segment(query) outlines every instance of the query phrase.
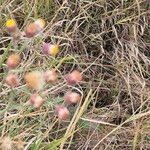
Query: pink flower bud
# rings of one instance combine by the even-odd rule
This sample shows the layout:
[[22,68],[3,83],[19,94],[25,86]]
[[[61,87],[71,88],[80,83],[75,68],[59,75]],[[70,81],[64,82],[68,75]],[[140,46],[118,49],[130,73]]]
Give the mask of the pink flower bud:
[[19,79],[17,75],[15,74],[10,74],[6,76],[5,80],[6,84],[10,86],[11,87],[15,87],[19,85]]
[[50,49],[50,44],[48,43],[44,43],[43,45],[42,52],[45,54],[50,54],[50,51],[49,53]]
[[82,75],[78,70],[74,70],[73,72],[69,74],[66,78],[68,84],[71,85],[77,84],[78,82],[82,81]]
[[36,108],[40,108],[44,102],[44,99],[38,94],[32,94],[29,100],[32,105]]
[[34,37],[37,33],[38,31],[36,26],[35,23],[30,23],[26,28],[25,32],[26,36],[26,37],[30,38]]
[[8,58],[6,63],[8,68],[12,69],[18,66],[21,60],[21,58],[19,54],[11,54]]
[[70,92],[68,92],[64,95],[64,99],[66,103],[71,104],[75,104],[80,102],[81,101],[81,97],[79,93],[78,95],[78,93],[69,91]]
[[56,108],[56,112],[58,116],[59,120],[67,120],[68,119],[70,114],[67,108],[61,105],[57,106],[56,106],[55,110]]
[[46,82],[48,83],[55,82],[57,80],[58,76],[58,74],[56,70],[54,69],[50,70],[49,70],[45,72],[44,77]]

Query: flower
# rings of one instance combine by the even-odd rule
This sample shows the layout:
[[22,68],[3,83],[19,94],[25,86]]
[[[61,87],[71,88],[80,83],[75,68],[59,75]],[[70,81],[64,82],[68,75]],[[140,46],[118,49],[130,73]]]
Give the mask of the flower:
[[68,84],[71,85],[77,84],[78,82],[82,81],[82,74],[77,70],[75,70],[72,72],[68,75],[67,75],[66,79]]
[[45,54],[49,54],[50,48],[50,44],[48,43],[44,43],[42,48],[42,52]]
[[31,71],[33,72],[26,73],[24,79],[25,77],[25,79],[27,86],[33,89],[37,90],[41,90],[42,89],[44,85],[44,81],[43,74],[41,72],[37,71]]
[[45,22],[43,19],[40,18],[38,19],[33,23],[36,25],[37,29],[38,33],[39,32],[43,29],[44,29],[46,23]]
[[64,95],[64,99],[66,103],[70,104],[74,103],[73,104],[79,103],[81,101],[81,97],[79,93],[78,95],[78,93],[69,91],[70,92],[68,92]]
[[12,54],[8,57],[8,58],[6,63],[8,68],[12,69],[18,66],[21,60],[21,58],[19,54],[14,54],[16,53]]
[[37,34],[43,29],[44,29],[45,25],[46,24],[44,20],[40,18],[41,19],[38,19],[34,22],[29,24],[26,28],[25,31],[26,37],[31,38],[35,36]]
[[60,120],[67,120],[68,119],[70,114],[68,110],[65,106],[59,105],[55,107],[56,112],[59,119]]
[[29,100],[32,105],[36,108],[40,108],[44,102],[44,99],[38,94],[32,94]]
[[58,54],[59,50],[59,49],[58,45],[52,45],[51,43],[50,48],[50,55],[55,56]]
[[15,87],[19,85],[19,79],[17,75],[15,74],[8,74],[5,79],[6,84],[10,86],[11,87]]
[[59,52],[59,46],[55,44],[45,43],[44,42],[42,50],[44,54],[48,54],[52,56],[56,56]]
[[30,23],[26,28],[25,32],[26,36],[26,37],[30,38],[34,37],[37,33],[37,25],[36,27],[35,23]]
[[48,83],[55,82],[57,80],[58,76],[58,74],[55,69],[51,69],[53,70],[49,70],[45,72],[44,77],[46,82]]
[[14,19],[10,19],[8,20],[7,20],[5,25],[8,31],[9,32],[13,33],[17,31],[17,25]]

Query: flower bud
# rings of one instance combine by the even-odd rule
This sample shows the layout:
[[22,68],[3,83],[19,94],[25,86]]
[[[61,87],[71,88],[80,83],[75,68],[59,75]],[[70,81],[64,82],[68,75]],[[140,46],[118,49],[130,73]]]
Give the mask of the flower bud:
[[26,28],[25,33],[27,38],[31,38],[35,36],[37,33],[38,32],[37,27],[35,24],[36,23],[30,23]]
[[70,114],[67,108],[61,105],[58,106],[57,105],[55,109],[58,116],[59,120],[67,120],[68,119]]
[[12,69],[18,66],[21,60],[21,58],[19,54],[11,54],[8,58],[6,63],[8,68]]
[[37,71],[31,71],[33,72],[26,73],[25,77],[24,78],[28,87],[29,87],[36,90],[41,90],[42,89],[44,85],[44,81],[43,74],[41,72]]
[[82,81],[82,75],[78,70],[74,70],[73,72],[69,74],[66,78],[68,84],[71,85],[77,84],[78,82]]
[[44,99],[38,94],[32,94],[29,100],[32,105],[36,108],[40,108],[44,102]]
[[10,74],[6,76],[5,80],[6,84],[10,86],[11,87],[15,87],[19,85],[19,79],[17,75],[15,74]]
[[44,77],[46,82],[48,83],[55,82],[57,80],[58,76],[58,74],[56,70],[54,69],[50,70],[49,70],[45,72]]
[[8,20],[7,20],[5,25],[8,31],[8,32],[13,33],[17,31],[17,25],[14,19],[10,19]]
[[45,54],[51,54],[49,53],[50,49],[50,44],[48,43],[44,43],[42,48],[42,52]]
[[81,97],[79,93],[78,95],[78,93],[69,91],[70,92],[68,92],[64,95],[64,99],[66,103],[71,104],[75,104],[80,102],[81,101]]
[[41,19],[37,19],[34,23],[36,26],[38,32],[39,32],[44,29],[45,25],[46,24],[44,20],[40,18]]
[[54,45],[56,44],[52,45],[54,44],[44,43],[42,50],[44,54],[48,54],[52,56],[56,56],[59,52],[59,48],[58,45]]

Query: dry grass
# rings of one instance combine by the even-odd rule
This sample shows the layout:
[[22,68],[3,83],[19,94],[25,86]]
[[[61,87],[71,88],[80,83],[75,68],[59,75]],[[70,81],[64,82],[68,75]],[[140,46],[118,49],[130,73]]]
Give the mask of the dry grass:
[[[14,144],[16,150],[18,145],[23,145],[23,149],[40,150],[53,150],[58,149],[81,150],[150,150],[150,53],[150,13],[149,15],[150,5],[148,0],[74,0],[26,0],[22,1],[18,0],[0,0],[0,91],[0,142],[6,136],[10,136]],[[48,68],[56,68],[60,74],[60,79],[57,84],[45,87],[47,100],[44,105],[40,110],[35,110],[26,103],[32,91],[28,90],[22,79],[22,85],[12,90],[4,84],[4,78],[7,73],[5,62],[8,56],[13,51],[17,51],[21,53],[23,57],[21,65],[15,70],[21,79],[28,70],[45,70]],[[11,17],[15,18],[20,28],[23,29],[30,22],[36,18],[41,17],[47,21],[47,25],[44,30],[44,34],[38,36],[32,40],[26,40],[22,39],[18,44],[14,44],[5,29],[4,22]],[[69,88],[76,88],[83,96],[83,102],[76,106],[72,106],[69,108],[72,114],[71,120],[64,122],[59,122],[54,113],[54,105],[63,102],[62,94]],[[64,76],[76,68],[80,69],[84,76],[84,81],[81,86],[69,87],[65,84]],[[41,52],[41,43],[44,41],[49,41],[60,45],[61,51],[56,58],[44,56]]]

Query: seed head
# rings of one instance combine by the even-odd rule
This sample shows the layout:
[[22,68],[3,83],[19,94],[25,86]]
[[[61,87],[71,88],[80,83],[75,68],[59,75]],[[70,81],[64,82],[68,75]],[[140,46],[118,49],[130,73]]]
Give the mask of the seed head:
[[8,58],[6,63],[8,68],[13,69],[18,66],[21,60],[21,58],[19,54],[11,54]]
[[80,102],[81,101],[81,97],[79,93],[78,95],[78,93],[69,91],[70,92],[68,92],[64,95],[64,99],[66,103],[71,104],[75,104]]
[[44,43],[42,49],[42,51],[43,53],[48,55],[49,53],[50,55],[50,44],[48,43]]
[[19,84],[19,79],[17,75],[15,74],[8,74],[5,79],[6,84],[10,86],[11,87],[17,87]]
[[47,83],[51,83],[56,81],[58,77],[58,74],[56,70],[54,69],[50,70],[49,70],[45,72],[44,76],[45,80]]
[[24,76],[27,86],[29,87],[36,90],[41,90],[42,89],[44,85],[44,81],[43,74],[41,72],[37,71],[31,71],[33,72],[26,73],[25,78]]
[[32,94],[29,100],[32,105],[36,108],[40,108],[44,102],[44,99],[38,94]]
[[75,70],[69,74],[66,78],[68,84],[71,85],[77,84],[78,82],[82,81],[82,74],[77,70]]
[[36,23],[30,23],[26,28],[25,32],[26,36],[26,37],[30,38],[34,37],[37,33],[38,32],[37,27],[35,24]]
[[59,120],[67,120],[68,119],[70,114],[68,110],[65,106],[59,105],[58,106],[57,105],[55,109],[58,116]]

